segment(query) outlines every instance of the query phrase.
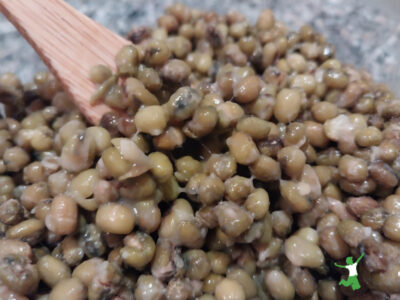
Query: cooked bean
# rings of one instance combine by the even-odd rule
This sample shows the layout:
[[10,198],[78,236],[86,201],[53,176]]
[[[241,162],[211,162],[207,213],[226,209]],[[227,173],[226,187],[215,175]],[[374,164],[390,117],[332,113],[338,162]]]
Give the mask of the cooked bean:
[[172,164],[169,159],[166,155],[160,152],[154,152],[149,155],[150,162],[152,166],[151,171],[153,175],[157,180],[161,182],[165,182],[170,177],[173,175],[173,168]]
[[135,222],[135,218],[133,212],[128,208],[122,205],[115,203],[108,203],[100,206],[96,214],[96,224],[102,231],[118,234],[127,234],[131,232],[134,226]]
[[242,287],[245,293],[246,298],[251,298],[256,296],[257,294],[257,288],[253,280],[245,270],[238,268],[230,268],[227,273],[227,277],[228,279],[232,279],[239,283]]
[[229,189],[225,181],[225,186],[221,179],[212,174],[202,180],[198,189],[198,200],[205,205],[210,205],[221,200],[224,195],[229,193]]
[[101,230],[94,224],[89,224],[80,230],[82,231],[80,238],[79,244],[83,249],[85,253],[89,258],[94,257],[99,257],[103,255],[106,251],[106,247],[104,239],[101,234]]
[[369,228],[365,227],[361,224],[360,223],[353,220],[343,220],[338,224],[337,229],[340,236],[349,246],[353,247],[357,247],[362,240],[366,237],[369,236]]
[[144,268],[152,259],[154,255],[155,251],[155,244],[152,238],[148,235],[144,233],[136,233],[125,236],[124,241],[124,247],[120,249],[120,254],[125,264],[140,270]]
[[377,230],[381,229],[385,221],[387,216],[385,212],[382,208],[376,208],[367,211],[362,215],[361,216],[361,223],[365,226],[367,226],[375,230]]
[[218,219],[218,222],[222,230],[227,234],[232,237],[237,237],[242,233],[249,228],[252,222],[252,218],[247,211],[238,205],[232,202],[226,201],[225,202],[221,202],[215,207],[215,211]]
[[256,117],[245,117],[239,121],[236,127],[238,131],[244,132],[245,133],[249,135],[255,140],[257,140],[267,138],[270,131],[270,126],[268,122]]
[[134,208],[136,224],[144,231],[148,233],[154,232],[159,226],[161,221],[161,211],[153,200],[146,201],[139,201],[135,203]]
[[288,278],[282,271],[278,270],[270,270],[265,273],[264,280],[266,286],[270,294],[276,299],[283,299],[287,300],[294,299],[295,295],[295,291],[293,285]]
[[109,262],[105,261],[100,263],[98,267],[99,272],[93,278],[88,287],[88,299],[99,299],[103,295],[108,295],[111,297],[116,295],[121,288],[121,282],[122,278],[121,271],[117,265]]
[[200,172],[202,167],[200,162],[194,159],[190,156],[185,156],[175,161],[175,166],[177,170],[175,173],[176,178],[181,182],[186,182],[195,174]]
[[356,141],[359,146],[364,147],[368,147],[375,146],[380,144],[383,138],[382,132],[377,128],[372,126],[366,128],[359,131],[356,135]]
[[313,105],[311,109],[312,114],[315,120],[321,123],[325,123],[324,122],[337,116],[338,112],[338,108],[333,104],[325,101],[323,102],[318,102]]
[[43,221],[33,218],[27,219],[9,228],[6,233],[6,237],[13,239],[19,239],[27,242],[32,245],[33,245],[40,241],[45,226]]
[[217,112],[215,108],[210,106],[198,107],[195,112],[191,121],[187,122],[183,128],[183,132],[189,137],[197,139],[205,136],[211,133],[217,124],[218,120],[218,116]]
[[172,175],[165,183],[161,183],[160,185],[160,189],[162,193],[162,196],[165,201],[172,201],[176,199],[181,191],[181,189],[175,177],[173,176]]
[[153,39],[147,44],[146,49],[145,60],[151,65],[161,65],[165,63],[168,59],[170,55],[170,51],[166,44],[162,41]]
[[305,42],[301,44],[300,52],[308,59],[314,59],[320,56],[322,48],[321,50],[321,47],[317,43]]
[[101,84],[102,83],[109,78],[112,74],[111,70],[107,67],[107,66],[99,64],[92,67],[89,71],[89,77],[91,81],[97,84]]
[[183,258],[186,264],[186,275],[190,278],[196,280],[201,280],[205,278],[209,273],[211,269],[210,263],[207,255],[204,251],[195,249],[197,250],[190,250],[186,252],[183,254]]
[[126,76],[131,75],[129,76],[135,75],[137,71],[138,57],[139,56],[138,51],[135,47],[131,45],[127,45],[127,46],[122,47],[118,53],[117,52],[116,59],[115,59],[119,74]]
[[312,228],[310,227],[304,227],[300,229],[294,234],[301,237],[308,241],[313,243],[318,244],[319,240],[318,232]]
[[3,155],[3,159],[8,171],[13,172],[17,172],[21,170],[29,163],[30,159],[28,153],[23,149],[19,147],[12,147],[6,149]]
[[397,156],[398,154],[398,150],[391,142],[387,140],[383,140],[379,146],[379,155],[382,160],[388,163],[392,162]]
[[347,207],[349,211],[358,217],[359,217],[366,212],[373,209],[378,207],[379,205],[375,200],[369,197],[349,197],[347,201]]
[[[308,24],[293,32],[269,10],[262,10],[255,24],[250,24],[241,12],[230,11],[224,15],[187,7],[180,3],[169,5],[158,19],[156,28],[135,27],[126,36],[133,44],[124,45],[114,56],[115,66],[95,65],[89,70],[88,77],[98,88],[89,100],[101,110],[106,106],[117,109],[100,116],[99,126],[89,124],[55,76],[48,72],[37,72],[32,83],[24,84],[12,73],[0,74],[0,102],[3,102],[0,123],[0,298],[31,299],[113,299],[164,300],[294,299],[395,298],[399,294],[400,190],[400,126],[400,102],[385,85],[375,83],[370,75],[336,59],[334,46]],[[366,256],[358,267],[362,289],[356,292],[339,286],[338,280],[348,277],[332,264],[363,252]]]
[[167,15],[164,15],[158,18],[157,21],[158,26],[159,26],[166,29],[168,33],[169,32],[174,31],[178,28],[178,20],[172,15]]
[[247,297],[246,296],[245,292],[242,286],[235,280],[226,278],[222,280],[216,285],[215,290],[215,296],[217,300],[225,300],[229,299],[236,300],[243,300]]
[[21,196],[21,203],[25,208],[29,210],[33,208],[40,201],[49,197],[48,187],[46,183],[44,182],[39,182],[26,187],[23,192]]
[[336,281],[332,280],[320,280],[318,283],[318,293],[320,297],[324,300],[340,300],[344,298],[340,292],[340,291]]
[[298,90],[294,89],[282,89],[277,96],[276,103],[274,107],[274,115],[276,119],[280,122],[284,123],[288,123],[296,119],[300,112],[301,104],[301,96]]
[[242,204],[250,193],[251,193],[253,189],[253,185],[251,180],[241,176],[237,175],[231,178],[230,178],[225,181],[225,198],[230,201],[240,204]]
[[301,147],[305,144],[306,140],[305,131],[305,126],[302,124],[298,122],[293,122],[286,127],[286,131],[283,140],[284,146],[290,146],[292,145],[296,146]]
[[165,130],[167,123],[167,119],[164,111],[162,107],[157,105],[150,106],[144,107],[138,111],[135,117],[135,123],[139,131],[150,134],[154,136],[158,136]]
[[244,116],[244,112],[243,108],[239,105],[233,102],[227,101],[229,102],[224,102],[218,105],[217,106],[219,125],[220,127],[225,128],[230,127],[234,125]]
[[272,226],[274,231],[277,236],[281,237],[285,237],[291,230],[292,225],[293,221],[290,215],[283,211],[277,211],[279,210],[272,212],[271,216]]
[[99,258],[92,258],[87,260],[86,260],[77,266],[75,268],[73,272],[72,273],[72,277],[76,277],[77,278],[86,286],[88,286],[97,272],[97,268],[103,260]]
[[68,278],[70,279],[65,279],[60,281],[53,289],[49,295],[49,300],[55,300],[59,299],[66,298],[73,300],[82,300],[86,298],[87,292],[84,286],[81,281],[77,278]]
[[166,104],[166,109],[169,113],[171,117],[171,120],[175,122],[179,122],[187,119],[191,117],[194,113],[201,100],[201,96],[200,92],[195,89],[188,87],[181,87],[173,94],[171,96]]
[[180,83],[187,79],[191,72],[190,68],[184,61],[176,59],[172,59],[167,62],[160,70],[160,74],[165,80],[177,83]]
[[76,229],[78,221],[78,208],[76,202],[71,198],[67,196],[63,195],[59,195],[53,199],[51,204],[50,209],[45,219],[46,227],[54,233],[62,235],[72,233]]
[[288,64],[292,70],[296,71],[297,73],[301,73],[305,71],[306,67],[306,62],[305,58],[301,54],[295,53],[288,55],[287,60]]
[[303,124],[305,125],[306,135],[311,145],[315,147],[322,148],[323,148],[327,146],[329,142],[329,140],[325,134],[324,129],[322,125],[316,122],[312,121],[307,121]]
[[[91,104],[95,104],[99,102],[100,100],[105,99],[106,96],[110,90],[114,87],[116,87],[117,77],[116,75],[112,75],[102,83],[100,84],[95,93],[91,96],[90,101]],[[62,99],[58,100],[61,101]]]
[[244,205],[249,212],[253,213],[254,217],[255,220],[259,220],[263,218],[265,216],[269,210],[270,204],[269,196],[267,192],[263,189],[259,188],[253,191],[253,192],[249,194],[244,204]]
[[0,261],[0,279],[2,283],[15,292],[22,295],[31,295],[37,290],[40,279],[36,266],[32,265],[27,257],[20,254],[9,254],[3,257]]
[[398,178],[394,171],[389,165],[382,162],[373,162],[369,167],[369,172],[372,178],[378,185],[383,187],[390,188],[390,189],[396,187],[398,183]]
[[264,155],[260,155],[256,161],[250,165],[250,170],[253,175],[258,179],[265,182],[278,180],[281,176],[281,171],[280,164],[275,160],[268,156]]
[[[162,86],[162,81],[157,72],[152,68],[147,68],[147,67],[143,65],[139,65],[138,69],[137,78],[146,88],[147,89],[152,92],[158,91]],[[133,79],[129,77],[125,83],[127,86],[127,81]]]
[[234,91],[234,95],[239,103],[248,103],[254,101],[258,96],[261,89],[260,78],[259,80],[258,76],[253,75],[244,78],[235,86]]
[[[273,114],[274,102],[275,102],[272,96],[268,95],[261,95],[254,101],[245,105],[247,106],[245,106],[247,112],[252,114],[257,117],[266,120],[270,120]],[[269,125],[271,126],[270,122]]]
[[347,75],[345,74],[341,71],[340,70],[328,69],[324,74],[324,82],[328,87],[333,88],[341,89],[347,86],[349,80]]
[[368,170],[367,165],[365,161],[359,158],[354,157],[349,155],[345,155],[340,159],[339,164],[339,171],[340,175],[344,177],[348,180],[354,182],[361,182],[365,180],[368,174]]
[[391,195],[387,197],[386,197],[382,204],[382,205],[386,212],[393,214],[400,214],[400,196],[398,195]]
[[95,202],[93,198],[89,198],[94,194],[94,189],[99,179],[97,170],[93,169],[87,169],[76,176],[71,182],[68,188],[67,193],[70,197],[74,199],[79,205],[88,210],[93,210],[97,208],[97,204]]
[[291,82],[291,88],[299,88],[303,90],[307,95],[311,95],[316,89],[317,87],[317,83],[313,75],[305,74],[300,74],[295,76]]
[[66,264],[59,260],[49,255],[45,255],[38,261],[37,265],[40,278],[45,282],[48,286],[53,287],[57,285],[57,283],[66,278],[71,277],[71,272],[69,268]]
[[251,137],[244,133],[240,132],[235,132],[232,136],[228,138],[226,142],[230,151],[230,152],[237,162],[241,164],[248,165],[256,161],[259,156],[259,152],[254,142]]
[[226,274],[226,272],[231,261],[231,259],[229,255],[225,253],[216,251],[208,251],[207,254],[210,264],[212,272],[216,273],[217,274]]
[[19,201],[18,201],[14,199],[9,199],[0,204],[0,222],[7,225],[15,225],[21,221],[23,221],[22,220],[24,216],[24,211],[22,206]]
[[190,283],[182,279],[172,279],[168,284],[168,286],[166,292],[166,296],[167,300],[184,300],[189,298],[192,293],[191,287]]
[[131,163],[122,157],[120,153],[116,148],[112,147],[110,147],[104,151],[102,155],[102,159],[104,166],[109,173],[111,173],[112,176],[117,177],[121,176],[126,173],[128,172],[131,167]]
[[120,187],[120,192],[121,196],[127,199],[136,200],[142,200],[150,197],[154,195],[156,187],[156,182],[150,174],[146,173],[142,175],[125,181]]
[[263,67],[266,68],[269,66],[271,66],[274,61],[278,55],[278,49],[276,44],[272,42],[267,42],[262,49],[262,57],[261,62]]
[[328,226],[323,229],[320,233],[320,244],[323,249],[333,258],[336,260],[341,259],[347,256],[349,252],[349,248],[340,236],[337,230],[334,226]]
[[383,231],[385,235],[385,236],[394,241],[400,241],[400,216],[398,215],[390,215],[386,220],[383,226]]
[[285,241],[285,254],[292,263],[297,266],[302,266],[311,268],[315,268],[319,267],[323,264],[325,260],[322,252],[318,246],[311,242],[310,242],[299,236],[292,236]]
[[162,283],[157,279],[154,277],[150,275],[142,275],[138,278],[137,285],[135,292],[135,299],[142,300],[152,299],[157,300],[161,300],[163,296],[164,292],[164,288]]
[[48,185],[50,192],[53,197],[59,194],[62,194],[66,192],[68,184],[73,177],[73,174],[69,173],[65,170],[61,170],[52,174],[48,177]]
[[83,259],[84,255],[83,249],[79,246],[78,241],[75,237],[67,236],[53,251],[53,256],[62,260],[69,266],[74,266],[78,264]]
[[298,148],[294,146],[289,146],[281,149],[278,153],[277,159],[280,163],[282,168],[287,175],[293,178],[295,178],[299,176],[303,170],[306,161],[306,157],[304,153]]
[[314,278],[308,270],[297,267],[289,263],[285,263],[283,267],[289,278],[293,283],[296,292],[299,296],[304,297],[311,296],[316,289],[316,283]]

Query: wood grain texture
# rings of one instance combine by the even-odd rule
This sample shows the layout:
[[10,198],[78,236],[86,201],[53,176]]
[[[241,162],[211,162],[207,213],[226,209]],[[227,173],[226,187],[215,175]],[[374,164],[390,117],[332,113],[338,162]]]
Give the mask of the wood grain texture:
[[96,64],[105,64],[115,69],[114,58],[119,49],[124,45],[129,44],[128,41],[110,31],[74,9],[61,0],[0,0],[0,10],[18,30],[21,34],[32,46],[47,66],[60,81],[66,91],[71,97],[80,110],[92,124],[98,124],[102,115],[113,110],[104,104],[90,105],[89,100],[96,88],[89,78],[89,69]]

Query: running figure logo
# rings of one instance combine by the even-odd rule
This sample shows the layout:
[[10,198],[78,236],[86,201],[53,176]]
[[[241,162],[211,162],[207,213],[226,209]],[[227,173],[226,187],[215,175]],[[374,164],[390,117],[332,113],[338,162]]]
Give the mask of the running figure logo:
[[366,253],[362,253],[355,263],[353,263],[353,257],[350,256],[346,258],[346,262],[348,264],[345,266],[334,263],[335,266],[340,268],[344,268],[348,269],[349,273],[348,278],[347,280],[343,279],[339,282],[339,285],[343,285],[347,287],[351,285],[353,291],[360,289],[360,284],[358,280],[358,277],[357,266],[359,262],[363,257]]

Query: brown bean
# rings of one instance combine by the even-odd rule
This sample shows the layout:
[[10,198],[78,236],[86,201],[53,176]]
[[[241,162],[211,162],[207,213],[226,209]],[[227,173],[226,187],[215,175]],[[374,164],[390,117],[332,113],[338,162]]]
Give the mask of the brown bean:
[[57,283],[66,278],[71,278],[71,272],[69,268],[66,264],[59,260],[49,255],[45,255],[39,260],[37,264],[39,275],[44,282],[49,286],[52,287],[56,286]]
[[285,253],[287,257],[291,262],[293,264],[297,266],[302,266],[306,267],[315,268],[319,267],[323,264],[325,260],[322,252],[318,246],[298,236],[292,236],[285,241]]
[[191,71],[189,66],[183,61],[178,59],[170,59],[160,70],[160,74],[165,80],[170,81],[176,83],[180,83],[187,79],[190,74]]
[[294,89],[282,89],[277,96],[276,103],[274,109],[274,115],[276,119],[280,122],[284,123],[288,123],[295,120],[300,112],[301,104],[301,96],[298,90]]
[[102,204],[97,211],[96,216],[96,224],[102,231],[118,234],[127,234],[131,232],[134,226],[135,220],[134,214],[130,209],[125,206],[118,204],[114,203]]
[[57,234],[63,235],[72,233],[76,229],[78,221],[78,208],[76,202],[71,198],[67,196],[63,195],[59,195],[53,199],[51,204],[50,209],[45,219],[45,223],[47,228]]
[[251,137],[244,133],[240,132],[235,132],[232,136],[228,138],[226,142],[230,151],[230,152],[237,162],[241,164],[248,165],[256,161],[259,156],[259,152],[254,142]]
[[49,296],[49,300],[54,300],[61,299],[65,297],[72,300],[82,300],[86,298],[86,294],[87,294],[86,290],[82,282],[77,278],[68,278],[70,279],[65,279],[61,281],[54,287]]
[[217,300],[225,300],[229,299],[236,300],[243,300],[246,298],[245,293],[243,288],[237,281],[230,279],[222,279],[216,286],[215,291],[215,295]]
[[242,233],[249,228],[252,222],[252,218],[247,211],[238,205],[232,202],[226,201],[225,202],[221,202],[215,207],[215,211],[217,216],[219,225],[223,231],[227,234],[232,237],[237,237]]
[[251,76],[246,77],[240,81],[234,89],[234,95],[239,103],[248,103],[254,101],[258,96],[261,89],[260,78],[259,80],[258,76],[253,75]]
[[258,179],[265,182],[274,181],[278,180],[281,176],[281,169],[280,165],[277,161],[266,155],[260,155],[256,161],[250,165],[250,170],[253,175]]
[[266,286],[268,290],[273,297],[277,299],[285,299],[287,300],[294,299],[295,295],[295,290],[293,285],[286,275],[282,271],[278,270],[270,270],[265,273],[264,280]]
[[341,259],[347,256],[349,252],[349,249],[347,245],[340,236],[336,228],[332,226],[333,227],[325,227],[320,233],[320,244],[323,249],[333,258],[336,260]]
[[386,237],[387,237],[391,240],[398,242],[400,241],[400,216],[398,215],[392,215],[388,217],[387,218],[383,226],[383,231]]
[[349,246],[353,247],[357,247],[361,241],[369,235],[369,228],[365,227],[361,224],[360,223],[353,220],[342,220],[337,227],[338,232],[340,236]]

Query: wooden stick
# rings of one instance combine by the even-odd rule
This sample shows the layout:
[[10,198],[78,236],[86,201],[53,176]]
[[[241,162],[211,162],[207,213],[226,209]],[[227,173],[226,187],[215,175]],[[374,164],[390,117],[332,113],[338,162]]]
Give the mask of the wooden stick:
[[89,71],[92,66],[98,64],[104,64],[115,70],[115,64],[114,59],[116,54],[121,47],[130,43],[79,12],[61,0],[0,0],[0,10],[32,46],[47,66],[58,79],[79,109],[92,124],[98,124],[103,114],[113,110],[104,104],[90,105],[89,100],[96,88],[89,78]]

